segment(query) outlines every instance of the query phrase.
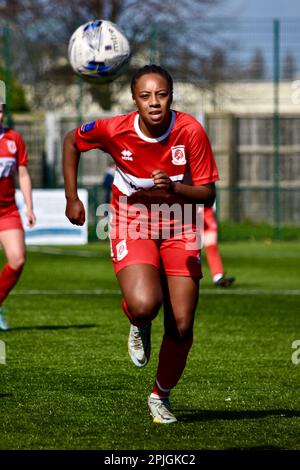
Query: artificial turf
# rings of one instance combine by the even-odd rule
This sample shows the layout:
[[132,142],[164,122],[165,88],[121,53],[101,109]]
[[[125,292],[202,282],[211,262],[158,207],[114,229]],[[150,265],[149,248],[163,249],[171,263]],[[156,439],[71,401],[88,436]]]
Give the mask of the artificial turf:
[[292,363],[293,342],[300,339],[299,302],[300,298],[299,273],[300,250],[298,242],[247,242],[225,243],[220,246],[226,271],[238,279],[232,288],[223,290],[213,286],[204,260],[205,279],[201,282],[201,292],[195,324],[195,339],[184,375],[172,394],[171,403],[179,423],[166,426],[153,424],[148,416],[147,399],[155,374],[159,349],[163,331],[162,311],[153,324],[151,359],[147,367],[141,370],[134,368],[127,354],[128,321],[120,309],[121,298],[109,258],[108,244],[98,242],[85,247],[64,247],[58,254],[51,248],[29,248],[26,266],[20,281],[5,303],[7,313],[12,329],[6,333],[0,332],[0,338],[6,345],[6,365],[0,364],[0,449],[126,449],[131,450],[154,449],[300,449],[300,398],[299,394],[300,366]]

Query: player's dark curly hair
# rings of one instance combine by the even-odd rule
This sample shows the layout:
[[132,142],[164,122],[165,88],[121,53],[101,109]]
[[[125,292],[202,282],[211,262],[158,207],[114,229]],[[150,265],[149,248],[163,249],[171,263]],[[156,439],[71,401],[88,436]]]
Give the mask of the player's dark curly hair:
[[165,78],[168,83],[169,87],[170,94],[172,95],[173,93],[173,80],[171,76],[167,70],[158,65],[154,64],[149,64],[151,65],[146,65],[136,71],[132,77],[131,82],[131,91],[132,95],[134,95],[134,91],[135,89],[136,83],[141,76],[148,74],[155,73],[153,74],[158,74]]

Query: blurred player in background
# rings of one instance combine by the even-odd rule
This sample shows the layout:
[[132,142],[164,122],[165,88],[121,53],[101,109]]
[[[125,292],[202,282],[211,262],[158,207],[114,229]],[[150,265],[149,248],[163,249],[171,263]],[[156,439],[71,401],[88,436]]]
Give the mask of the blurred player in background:
[[224,269],[222,259],[219,251],[218,244],[218,228],[216,219],[213,207],[204,207],[204,244],[208,266],[214,283],[216,287],[229,287],[235,281],[235,277],[226,276],[224,273]]
[[20,216],[15,201],[14,175],[17,170],[19,185],[21,190],[27,207],[27,217],[29,226],[33,226],[36,220],[33,210],[32,199],[31,182],[27,168],[27,154],[24,142],[21,136],[16,131],[9,129],[3,127],[4,117],[4,105],[0,103],[0,243],[4,251],[6,259],[6,263],[0,273],[0,330],[5,331],[9,329],[2,305],[9,293],[17,282],[21,274],[25,260],[25,251],[24,232]]
[[[193,340],[193,323],[199,295],[199,281],[202,276],[198,245],[188,249],[189,242],[196,238],[195,231],[189,232],[186,221],[169,218],[155,212],[152,205],[165,203],[169,216],[171,206],[176,203],[184,211],[188,205],[192,208],[194,221],[197,215],[197,204],[213,205],[215,195],[214,182],[219,179],[210,144],[202,126],[190,115],[172,110],[173,81],[168,72],[159,66],[149,65],[138,70],[132,78],[131,87],[132,95],[137,111],[124,115],[89,123],[68,133],[64,142],[64,173],[67,204],[66,215],[73,224],[82,225],[85,220],[84,207],[77,195],[77,175],[80,153],[97,147],[110,154],[116,163],[116,169],[112,191],[112,205],[115,211],[110,232],[115,272],[123,294],[122,307],[131,324],[128,345],[130,357],[137,367],[143,367],[148,363],[150,355],[151,324],[162,304],[164,308],[164,325],[165,331],[160,351],[156,379],[147,403],[154,422],[166,424],[178,421],[170,409],[169,395],[182,375]],[[138,239],[125,235],[121,236],[118,229],[123,219],[127,215],[128,231],[135,218],[131,211],[136,203],[152,210],[142,214],[145,224],[140,223],[141,231]],[[161,234],[165,224],[174,228],[177,222],[184,229],[180,238],[172,232],[164,239]]]
[[105,170],[102,184],[104,191],[104,202],[108,204],[109,204],[111,200],[111,196],[112,186],[114,178],[116,166],[115,163],[111,163]]

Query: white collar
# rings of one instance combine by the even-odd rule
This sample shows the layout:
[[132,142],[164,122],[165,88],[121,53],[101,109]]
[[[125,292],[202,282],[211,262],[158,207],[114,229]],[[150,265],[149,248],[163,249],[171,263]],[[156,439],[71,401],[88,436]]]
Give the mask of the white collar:
[[171,110],[171,122],[169,127],[165,133],[163,135],[156,138],[151,138],[144,135],[140,128],[139,123],[139,114],[135,115],[134,126],[135,130],[141,139],[148,142],[155,143],[160,142],[166,138],[170,133],[174,125],[175,121],[176,115],[175,111]]

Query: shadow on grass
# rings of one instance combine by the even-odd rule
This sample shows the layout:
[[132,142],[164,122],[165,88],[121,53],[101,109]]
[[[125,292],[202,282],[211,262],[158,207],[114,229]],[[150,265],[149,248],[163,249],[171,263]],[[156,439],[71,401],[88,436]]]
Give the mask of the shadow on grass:
[[[184,410],[176,409],[179,421],[184,422],[208,421],[219,420],[235,420],[254,419],[258,419],[267,417],[272,416],[278,416],[286,418],[289,417],[300,417],[300,411],[296,410],[275,409],[265,410],[248,410],[244,411],[218,410],[205,410],[201,411],[197,410]],[[179,414],[182,412],[184,414]]]
[[79,324],[77,325],[55,325],[49,326],[51,325],[39,326],[34,326],[14,327],[5,332],[5,334],[7,334],[14,331],[39,330],[63,330],[70,329],[74,328],[79,329],[96,328],[100,325],[94,324]]

